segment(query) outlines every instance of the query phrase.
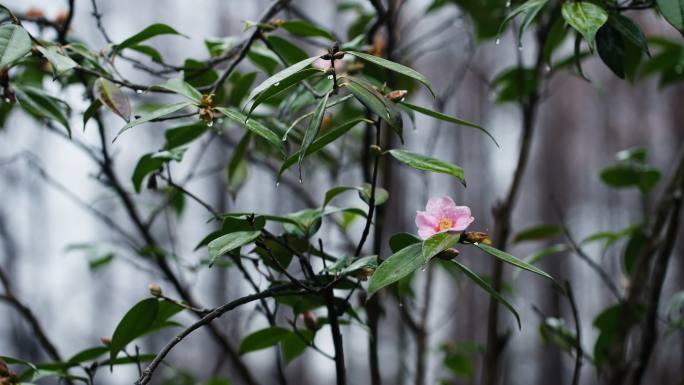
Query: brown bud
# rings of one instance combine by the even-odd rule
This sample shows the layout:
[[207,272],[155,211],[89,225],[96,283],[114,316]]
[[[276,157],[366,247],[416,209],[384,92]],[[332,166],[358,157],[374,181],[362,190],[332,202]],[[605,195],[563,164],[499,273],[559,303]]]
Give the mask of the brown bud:
[[328,53],[325,54],[320,56],[320,59],[325,60],[331,60],[332,58],[332,56]]
[[332,56],[337,60],[339,60],[341,59],[345,56],[345,52],[339,51],[338,52],[334,52],[336,53]]
[[318,323],[312,311],[308,310],[301,314],[305,325],[308,329],[312,331],[316,331],[318,328]]
[[453,248],[449,248],[439,253],[436,257],[445,260],[451,260],[457,258],[460,253],[457,249]]
[[204,94],[202,95],[201,104],[202,106],[206,106],[210,107],[213,106],[213,94]]
[[276,19],[272,19],[267,23],[270,25],[274,27],[274,28],[278,28],[285,22],[283,19],[277,18]]
[[25,16],[28,18],[33,18],[37,19],[44,18],[45,16],[44,12],[39,8],[35,7],[31,7],[26,11]]
[[374,144],[370,146],[371,151],[375,152],[377,154],[381,154],[382,152],[382,148],[379,146]]
[[66,11],[60,11],[55,18],[54,22],[57,24],[62,25],[67,22],[68,15]]
[[332,117],[331,114],[325,114],[322,119],[321,124],[321,132],[325,132],[330,126],[332,121]]
[[112,341],[110,337],[101,337],[100,340],[104,346],[110,346],[112,342]]
[[385,49],[386,45],[386,42],[384,38],[380,33],[376,33],[373,37],[371,50],[370,48],[369,52],[370,54],[376,56],[380,57],[384,56]]
[[390,101],[396,102],[401,101],[407,94],[407,90],[396,90],[389,92],[386,96]]
[[462,241],[470,243],[483,243],[489,245],[492,243],[487,233],[481,232],[464,232],[461,237]]
[[162,296],[162,290],[160,286],[156,284],[150,284],[149,287],[150,294],[155,297],[159,297]]
[[209,125],[213,124],[214,116],[213,110],[209,107],[203,107],[205,106],[201,107],[200,106],[199,114],[199,118],[204,121]]

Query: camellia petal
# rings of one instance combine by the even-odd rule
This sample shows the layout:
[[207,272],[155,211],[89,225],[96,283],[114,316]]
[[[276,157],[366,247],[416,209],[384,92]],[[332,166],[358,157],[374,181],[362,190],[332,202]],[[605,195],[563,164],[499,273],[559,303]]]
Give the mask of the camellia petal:
[[437,233],[452,231],[463,231],[474,221],[474,217],[472,217],[470,208],[466,206],[456,206],[455,202],[448,196],[430,198],[426,206],[426,211],[417,211],[415,221],[418,230],[418,234],[421,239],[426,239]]

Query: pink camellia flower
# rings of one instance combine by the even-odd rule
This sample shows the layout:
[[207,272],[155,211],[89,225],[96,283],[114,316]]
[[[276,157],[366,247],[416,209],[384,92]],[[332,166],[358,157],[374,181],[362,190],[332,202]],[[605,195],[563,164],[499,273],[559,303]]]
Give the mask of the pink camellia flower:
[[417,211],[415,222],[418,228],[418,233],[421,239],[425,240],[438,233],[449,231],[464,231],[474,220],[470,208],[466,206],[457,206],[449,196],[430,198],[426,207],[426,211]]

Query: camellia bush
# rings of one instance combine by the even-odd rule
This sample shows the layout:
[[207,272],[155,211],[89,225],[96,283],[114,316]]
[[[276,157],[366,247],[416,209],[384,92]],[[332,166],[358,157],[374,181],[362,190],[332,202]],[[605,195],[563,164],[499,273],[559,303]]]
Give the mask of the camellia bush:
[[[683,76],[682,44],[664,38],[648,38],[630,15],[656,11],[664,22],[684,33],[684,2],[677,0],[574,1],[436,0],[425,9],[426,15],[446,7],[460,7],[481,42],[498,39],[512,29],[520,44],[528,34],[534,41],[534,61],[503,70],[491,83],[499,103],[517,103],[521,111],[521,141],[512,181],[500,201],[493,205],[494,228],[483,228],[468,206],[447,196],[432,197],[415,210],[415,225],[392,234],[384,231],[392,193],[387,174],[393,166],[444,174],[465,189],[468,170],[434,156],[408,150],[403,133],[419,114],[443,123],[443,129],[476,130],[496,149],[500,143],[485,127],[420,102],[425,96],[440,101],[430,79],[396,58],[397,20],[403,0],[343,2],[337,8],[352,20],[344,37],[299,14],[295,0],[276,0],[238,36],[206,40],[206,56],[169,64],[155,45],[155,36],[168,35],[183,40],[182,27],[154,23],[120,41],[111,39],[96,1],[69,0],[67,13],[52,21],[37,11],[22,13],[4,6],[0,35],[1,122],[13,114],[28,114],[86,154],[98,167],[97,180],[115,195],[128,220],[125,224],[91,208],[125,249],[164,278],[125,313],[109,336],[69,357],[62,355],[35,312],[11,288],[10,277],[0,270],[4,292],[1,297],[26,319],[47,359],[41,363],[4,355],[0,361],[1,385],[52,381],[96,385],[100,371],[118,372],[122,366],[137,366],[139,376],[121,380],[139,385],[157,381],[162,365],[173,367],[190,335],[205,330],[225,353],[224,364],[231,367],[230,379],[192,372],[192,383],[286,384],[288,365],[307,351],[334,361],[336,384],[349,384],[343,328],[360,328],[368,333],[368,383],[394,383],[381,375],[377,336],[383,322],[383,302],[401,303],[403,320],[416,341],[415,366],[410,371],[416,384],[425,384],[429,369],[424,358],[438,349],[427,342],[428,327],[408,310],[419,271],[438,268],[483,290],[490,298],[486,341],[475,347],[443,345],[443,365],[453,378],[435,378],[445,384],[478,379],[485,385],[501,383],[508,334],[538,326],[543,340],[568,353],[576,363],[572,378],[544,381],[578,384],[582,373],[605,384],[641,384],[664,324],[668,334],[682,327],[683,295],[675,296],[666,319],[658,312],[663,283],[678,235],[684,182],[684,158],[675,159],[667,181],[648,161],[646,149],[634,148],[618,153],[616,164],[602,171],[601,180],[616,189],[632,188],[653,204],[645,206],[641,223],[575,240],[565,223],[541,224],[513,234],[514,210],[529,157],[540,102],[552,76],[563,70],[588,79],[582,68],[583,61],[596,55],[615,75],[627,81],[658,75],[663,86],[678,82]],[[185,157],[187,148],[204,146],[208,137],[232,153],[225,169],[227,194],[237,194],[248,178],[250,164],[265,164],[272,170],[269,187],[285,183],[307,190],[309,170],[335,171],[343,162],[363,176],[357,185],[328,185],[323,200],[297,212],[222,211],[193,193],[187,185],[204,161]],[[562,253],[577,255],[616,298],[614,304],[594,316],[598,335],[592,350],[583,347],[573,283],[548,274],[536,265],[545,257]],[[506,297],[504,269],[528,279],[546,282],[569,302],[574,320],[543,317],[541,325],[523,319]],[[200,259],[179,265],[159,216],[182,212],[187,201],[196,202],[213,227],[195,246]],[[223,304],[213,307],[181,277],[227,269],[238,271],[251,295],[222,299]],[[117,157],[128,150],[118,143],[152,125],[165,128],[163,148],[149,148],[128,175],[115,168]],[[219,328],[222,315],[244,305],[253,304],[268,325],[237,339]],[[604,250],[626,243],[623,266],[630,285],[619,285],[583,247],[602,242]],[[88,47],[71,27],[75,7],[89,7],[104,44]],[[276,350],[278,374],[264,381],[242,357],[262,349]],[[538,242],[555,237],[563,239],[524,259],[506,252],[511,242]],[[458,255],[465,253],[491,258],[492,272],[477,272]],[[158,82],[138,83],[116,69],[123,62]],[[141,341],[172,329],[176,336],[142,351]],[[70,105],[66,91],[82,94],[88,108]],[[113,260],[109,254],[91,257],[90,268],[97,269]],[[100,140],[96,146],[82,140],[82,130],[95,130]],[[155,197],[153,208],[139,199],[142,193]],[[176,321],[181,312],[194,317],[190,324]],[[341,235],[330,238],[321,227],[335,228]],[[332,352],[317,345],[321,338],[329,339]],[[359,200],[353,207],[342,204],[342,196]],[[511,313],[514,324],[504,325],[502,312]],[[569,56],[559,57],[569,43],[574,49]],[[118,116],[119,125],[111,125],[110,115]],[[651,193],[666,184],[659,196]]]

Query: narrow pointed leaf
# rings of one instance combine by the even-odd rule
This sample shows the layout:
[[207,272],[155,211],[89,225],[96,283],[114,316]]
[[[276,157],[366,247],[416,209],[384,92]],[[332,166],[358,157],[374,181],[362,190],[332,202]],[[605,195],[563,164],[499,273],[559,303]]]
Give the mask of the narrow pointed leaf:
[[540,269],[521,260],[509,254],[484,243],[479,243],[474,245],[487,253],[506,263],[510,264],[517,267],[534,273],[540,275],[553,281],[553,278],[548,274]]
[[[346,122],[334,128],[317,138],[307,149],[304,157],[312,155],[342,136],[352,128],[362,121],[366,121],[363,119],[355,119],[348,122]],[[283,162],[278,174],[278,178],[286,170],[296,164],[299,158],[299,151],[288,158]]]
[[180,79],[174,79],[170,79],[164,83],[151,87],[154,89],[164,89],[183,96],[196,103],[200,103],[202,99],[202,94],[196,89],[191,85],[184,81]]
[[182,109],[193,105],[193,103],[188,101],[184,102],[181,102],[169,105],[166,105],[156,109],[139,118],[129,122],[121,129],[117,135],[117,137],[129,129],[133,127],[150,121],[156,119],[169,115]]
[[32,87],[20,86],[16,86],[15,91],[18,101],[22,108],[28,112],[38,117],[54,120],[60,123],[67,131],[71,137],[71,128],[68,120],[63,108],[65,108],[64,103],[59,99],[47,93],[43,89]]
[[9,24],[0,26],[0,68],[13,62],[29,53],[31,49],[31,40],[29,35],[25,29],[17,25]]
[[269,327],[271,328],[262,329],[250,334],[243,339],[239,347],[239,354],[243,354],[271,347],[277,344],[290,336],[291,332],[288,330],[281,327]]
[[427,108],[411,104],[407,102],[400,102],[399,104],[410,109],[420,113],[440,120],[459,125],[462,125],[478,129],[488,136],[499,147],[498,143],[491,133],[484,128],[474,123],[455,117],[436,111],[428,109]]
[[127,122],[130,122],[131,107],[128,98],[116,84],[104,78],[99,78],[94,82],[93,89],[93,93],[98,100],[113,112],[118,115]]
[[447,249],[454,247],[458,242],[461,234],[458,232],[442,232],[434,235],[423,242],[422,250],[423,262],[426,263],[430,261],[434,257],[441,252]]
[[592,3],[580,1],[568,1],[563,4],[562,9],[562,16],[568,24],[581,33],[584,38],[593,50],[594,44],[595,36],[600,27],[608,21],[608,13],[600,6]]
[[322,37],[327,39],[331,41],[335,41],[334,36],[329,32],[323,29],[303,20],[287,20],[281,23],[279,28],[282,28],[294,35],[302,37]]
[[119,323],[112,335],[110,349],[110,359],[114,360],[119,352],[125,348],[127,344],[143,334],[152,326],[156,319],[159,309],[159,301],[155,298],[148,298],[138,303],[128,311]]
[[349,77],[345,77],[345,86],[354,96],[360,102],[388,124],[397,134],[403,143],[403,123],[400,111],[395,104],[377,91],[369,84],[357,78]]
[[521,323],[520,316],[512,305],[507,301],[492,287],[483,279],[478,275],[459,262],[454,260],[448,261],[455,264],[465,275],[479,286],[489,293],[495,299],[502,304],[513,314],[516,319],[519,329],[521,329]]
[[370,280],[368,288],[368,296],[369,298],[379,290],[405,277],[421,267],[424,263],[422,252],[422,244],[413,244],[398,251],[378,266]]
[[210,264],[213,264],[217,258],[226,253],[250,243],[256,240],[260,236],[261,232],[259,231],[238,231],[224,235],[210,242],[208,245]]
[[255,119],[248,119],[245,115],[238,111],[227,107],[217,107],[216,109],[222,113],[228,118],[233,121],[240,124],[255,134],[265,139],[276,147],[280,152],[284,152],[284,146],[278,135]]
[[430,83],[425,76],[409,67],[372,55],[356,51],[347,51],[346,53],[350,54],[364,60],[414,79],[426,86],[434,98],[435,94]]
[[318,59],[318,55],[313,57],[310,57],[294,64],[291,66],[284,69],[279,72],[268,78],[258,86],[254,88],[247,98],[248,101],[253,99],[257,95],[271,87],[275,84],[283,81],[296,73],[312,64],[316,60]]
[[130,37],[114,47],[113,55],[117,54],[124,49],[131,47],[156,36],[163,35],[179,35],[184,36],[173,28],[165,24],[160,23],[156,23],[149,26],[140,32]]
[[307,52],[298,46],[283,38],[275,35],[269,35],[266,39],[280,56],[282,56],[288,64],[293,64],[305,60],[308,56]]
[[300,178],[301,176],[301,165],[306,155],[306,152],[315,139],[319,132],[329,96],[327,92],[324,97],[320,99],[312,117],[306,130],[304,136],[299,152],[298,164],[300,169]]
[[101,107],[102,106],[102,102],[101,102],[97,99],[96,98],[86,110],[83,115],[83,129],[85,132],[85,128],[87,123],[97,112]]
[[251,105],[247,115],[249,117],[256,107],[267,100],[285,91],[298,84],[302,81],[316,74],[322,74],[321,70],[313,68],[306,68],[295,73],[291,76],[286,78],[282,81],[274,84],[266,90],[255,96],[254,100]]
[[54,76],[58,76],[78,66],[76,62],[68,56],[64,55],[57,46],[51,46],[47,48],[39,46],[37,46],[38,51],[49,61],[53,68]]
[[684,1],[680,0],[657,0],[657,4],[661,14],[663,15],[666,20],[682,34],[684,35]]
[[435,158],[430,157],[423,155],[401,150],[395,150],[389,150],[389,152],[394,158],[407,165],[416,169],[446,174],[453,176],[459,180],[465,187],[466,185],[463,169],[456,165],[444,162]]

